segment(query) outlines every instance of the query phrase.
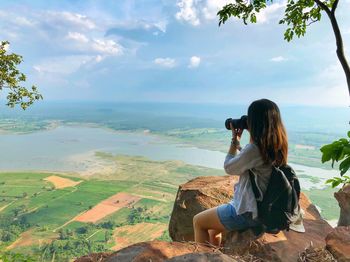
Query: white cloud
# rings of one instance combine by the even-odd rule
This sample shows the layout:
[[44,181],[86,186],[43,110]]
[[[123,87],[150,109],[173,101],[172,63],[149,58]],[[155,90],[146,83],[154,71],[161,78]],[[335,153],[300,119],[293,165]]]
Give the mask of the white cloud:
[[177,6],[180,8],[179,12],[177,12],[175,16],[177,20],[184,21],[196,26],[200,24],[200,21],[198,17],[198,11],[196,7],[197,0],[181,0],[177,2]]
[[99,55],[98,54],[95,58],[96,63],[102,62],[101,61],[105,58],[103,56]]
[[115,29],[120,30],[120,29],[124,31],[143,30],[150,33],[154,35],[158,35],[166,32],[168,22],[164,19],[160,19],[156,21],[141,20],[137,19],[138,20],[132,20],[118,21],[112,24],[110,29],[108,30],[112,31]]
[[76,32],[69,32],[67,36],[65,37],[68,39],[74,40],[78,42],[85,43],[89,42],[89,39],[83,34]]
[[118,55],[123,53],[123,49],[122,48],[119,44],[112,40],[97,39],[93,39],[91,44],[92,50],[94,50],[102,54],[113,55]]
[[82,52],[92,53],[96,53],[100,55],[119,55],[123,54],[123,47],[113,40],[107,39],[90,39],[85,35],[81,33],[75,32],[69,32],[66,38],[74,41],[70,47],[71,48],[78,50]]
[[30,27],[35,25],[35,22],[32,21],[25,17],[19,16],[20,17],[15,17],[13,20],[13,22],[19,26],[25,26]]
[[64,56],[54,57],[48,58],[33,66],[33,68],[36,72],[40,73],[51,74],[68,75],[77,71],[83,65],[88,63],[95,59],[95,57],[93,56],[81,55],[76,55],[74,56]]
[[176,66],[176,62],[175,59],[169,58],[156,58],[154,61],[154,63],[163,67],[170,68],[172,68]]
[[86,16],[81,14],[64,11],[65,12],[50,11],[45,12],[41,15],[46,19],[46,21],[48,24],[60,26],[63,25],[69,26],[70,28],[74,27],[75,28],[85,29],[89,30],[98,28],[97,27],[97,26],[94,21],[93,21],[89,18]]
[[197,56],[193,56],[190,58],[190,62],[188,66],[190,68],[195,68],[199,66],[201,62],[201,58]]
[[166,31],[167,25],[167,21],[159,21],[155,23],[154,22],[154,26],[160,30],[161,32],[165,33]]
[[274,57],[269,60],[272,62],[281,62],[289,60],[288,59],[282,56],[276,56],[278,57]]

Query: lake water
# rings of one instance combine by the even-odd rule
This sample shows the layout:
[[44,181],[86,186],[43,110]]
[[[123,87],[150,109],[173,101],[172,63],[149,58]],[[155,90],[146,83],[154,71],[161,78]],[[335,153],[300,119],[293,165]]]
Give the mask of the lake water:
[[[94,165],[94,152],[98,151],[119,154],[144,156],[153,160],[180,160],[192,165],[198,165],[211,168],[222,169],[225,154],[221,152],[208,150],[177,144],[170,143],[164,139],[154,135],[142,133],[115,132],[108,129],[80,126],[60,126],[54,129],[27,134],[0,134],[0,142],[2,149],[0,152],[0,171],[17,171],[21,170],[34,171],[46,171],[83,172]],[[314,187],[323,188],[325,180],[338,174],[337,170],[327,170],[299,165],[293,164],[292,166],[301,174],[320,178],[320,183],[312,183],[308,178],[301,178],[302,188],[307,189]]]

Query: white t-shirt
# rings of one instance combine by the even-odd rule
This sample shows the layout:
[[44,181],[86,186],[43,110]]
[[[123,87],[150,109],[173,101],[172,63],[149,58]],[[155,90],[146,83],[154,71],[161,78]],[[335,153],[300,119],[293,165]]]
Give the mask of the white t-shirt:
[[239,176],[239,180],[234,187],[234,196],[231,202],[236,210],[238,215],[247,212],[252,212],[253,219],[258,216],[257,204],[250,180],[249,173],[249,168],[254,173],[256,184],[262,196],[266,190],[272,170],[272,164],[265,164],[261,156],[259,148],[254,144],[248,144],[239,152],[238,150],[236,154],[227,154],[224,164],[224,168],[227,174]]

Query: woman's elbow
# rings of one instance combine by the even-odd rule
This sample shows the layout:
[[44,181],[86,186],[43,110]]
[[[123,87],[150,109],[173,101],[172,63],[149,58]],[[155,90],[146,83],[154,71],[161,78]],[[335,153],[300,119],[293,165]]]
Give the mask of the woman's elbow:
[[231,167],[228,165],[224,164],[224,169],[226,173],[226,174],[233,175],[237,175],[237,171],[236,173],[235,170]]

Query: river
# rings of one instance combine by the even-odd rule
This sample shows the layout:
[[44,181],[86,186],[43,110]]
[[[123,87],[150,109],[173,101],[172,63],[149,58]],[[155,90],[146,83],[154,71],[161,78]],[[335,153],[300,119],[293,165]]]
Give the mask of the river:
[[[39,171],[72,172],[83,173],[95,166],[97,159],[94,159],[94,152],[109,152],[115,154],[134,155],[146,157],[153,160],[179,160],[192,165],[197,165],[211,168],[222,169],[225,156],[223,152],[202,149],[181,144],[171,143],[165,139],[158,136],[147,133],[137,132],[119,132],[103,128],[82,126],[62,126],[49,130],[25,134],[0,134],[0,142],[2,149],[0,153],[0,171]],[[309,189],[312,187],[320,188],[324,187],[324,181],[329,178],[338,175],[337,170],[327,170],[319,168],[309,167],[291,163],[292,167],[300,174],[312,177],[317,177],[320,181],[316,183],[303,175],[300,179],[303,189]]]

